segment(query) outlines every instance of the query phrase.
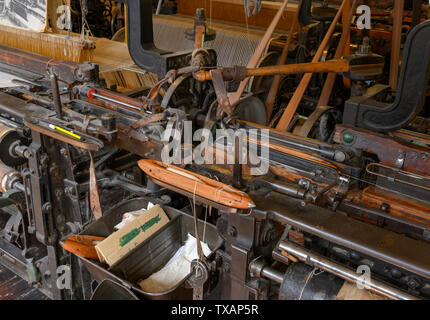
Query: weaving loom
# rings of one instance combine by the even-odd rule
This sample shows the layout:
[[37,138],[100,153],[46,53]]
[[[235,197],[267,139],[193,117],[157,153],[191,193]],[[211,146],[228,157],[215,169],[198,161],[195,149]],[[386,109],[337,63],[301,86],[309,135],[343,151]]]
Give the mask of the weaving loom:
[[[106,39],[94,39],[96,43],[92,61],[99,64],[101,77],[105,79],[108,86],[115,85],[121,88],[131,89],[135,89],[139,87],[152,87],[156,82],[156,76],[138,70],[131,59],[126,44],[113,41]],[[206,47],[217,51],[218,55],[218,65],[223,66],[238,65],[245,66],[255,50],[264,34],[264,28],[252,27],[247,28],[241,25],[233,23],[227,24],[216,21],[212,21],[211,26],[216,32],[217,36],[215,40],[206,43]],[[157,47],[173,52],[188,50],[192,49],[194,44],[192,40],[187,40],[185,36],[185,32],[194,26],[194,21],[192,17],[178,15],[170,16],[154,15],[154,41]],[[281,34],[275,33],[273,37],[279,36]]]

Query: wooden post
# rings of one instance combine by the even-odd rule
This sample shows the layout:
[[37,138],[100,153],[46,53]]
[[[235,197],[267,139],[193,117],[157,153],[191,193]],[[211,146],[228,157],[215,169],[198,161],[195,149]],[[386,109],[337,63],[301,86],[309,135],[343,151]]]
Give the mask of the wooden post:
[[393,23],[392,44],[391,56],[390,79],[390,83],[389,81],[390,86],[393,90],[397,90],[398,78],[400,59],[400,51],[402,32],[403,18],[404,4],[404,0],[395,0],[394,7],[394,19]]

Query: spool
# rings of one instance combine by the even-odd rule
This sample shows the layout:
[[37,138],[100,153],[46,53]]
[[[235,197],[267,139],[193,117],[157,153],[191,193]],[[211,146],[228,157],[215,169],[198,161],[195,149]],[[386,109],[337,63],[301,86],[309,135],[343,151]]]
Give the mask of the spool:
[[12,151],[13,146],[21,144],[25,140],[18,134],[17,129],[0,122],[0,160],[4,162],[5,165],[10,166],[15,166],[23,164],[27,159],[15,155]]
[[6,165],[2,162],[0,162],[0,192],[4,193],[12,189],[17,182],[21,182],[21,177],[20,173],[16,170]]

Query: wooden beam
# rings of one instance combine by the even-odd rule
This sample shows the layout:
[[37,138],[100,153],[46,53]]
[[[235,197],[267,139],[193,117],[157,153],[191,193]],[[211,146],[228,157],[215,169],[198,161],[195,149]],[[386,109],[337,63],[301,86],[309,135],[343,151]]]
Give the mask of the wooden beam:
[[394,16],[392,38],[391,58],[390,75],[390,86],[393,90],[397,90],[399,68],[400,62],[400,52],[402,32],[403,18],[404,4],[404,0],[395,0],[394,7]]
[[[194,16],[197,8],[204,8],[207,19],[222,20],[222,21],[246,24],[245,11],[243,3],[243,0],[212,0],[212,5],[210,0],[178,0],[178,14]],[[270,24],[282,4],[278,2],[263,1],[260,13],[247,19],[249,26],[255,26],[267,28]],[[286,9],[279,22],[277,28],[279,30],[287,31],[290,29],[293,17],[297,7],[297,4],[289,4]]]

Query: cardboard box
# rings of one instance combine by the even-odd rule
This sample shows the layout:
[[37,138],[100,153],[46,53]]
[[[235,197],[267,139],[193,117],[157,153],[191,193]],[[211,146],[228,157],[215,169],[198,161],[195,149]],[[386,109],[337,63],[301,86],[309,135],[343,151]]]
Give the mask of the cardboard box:
[[106,263],[111,266],[117,262],[123,257],[130,252],[169,222],[169,218],[164,211],[158,204],[137,218],[126,225],[95,246],[96,251],[101,262]]

